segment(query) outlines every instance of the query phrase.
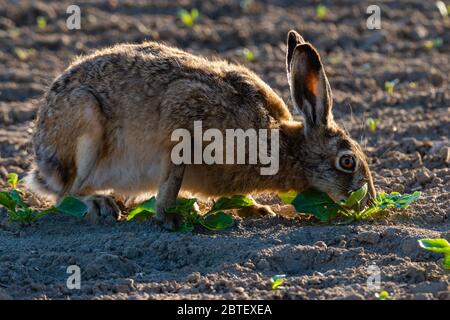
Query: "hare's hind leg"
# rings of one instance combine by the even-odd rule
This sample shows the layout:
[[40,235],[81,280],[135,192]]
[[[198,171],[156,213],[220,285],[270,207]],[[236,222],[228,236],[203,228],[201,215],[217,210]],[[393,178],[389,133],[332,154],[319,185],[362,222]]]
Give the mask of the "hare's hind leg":
[[104,135],[104,118],[99,100],[88,90],[78,88],[64,95],[54,96],[54,92],[49,93],[48,105],[43,109],[47,112],[41,112],[38,120],[36,133],[33,139],[37,166],[27,179],[31,189],[41,194],[52,195],[58,199],[66,195],[82,196],[89,207],[89,211],[86,217],[92,222],[96,222],[108,216],[117,217],[120,213],[116,204],[109,198],[95,195],[95,188],[87,183],[89,175],[94,171],[105,146]]
[[107,142],[105,141],[104,116],[101,111],[102,109],[100,103],[92,93],[84,91],[82,95],[84,111],[82,115],[84,121],[84,125],[77,139],[75,155],[76,175],[68,193],[74,195],[82,196],[83,201],[88,205],[88,211],[85,217],[91,224],[106,223],[112,223],[120,217],[121,210],[113,198],[109,196],[96,194],[95,186],[90,186],[88,178],[95,170],[100,158],[107,147]]

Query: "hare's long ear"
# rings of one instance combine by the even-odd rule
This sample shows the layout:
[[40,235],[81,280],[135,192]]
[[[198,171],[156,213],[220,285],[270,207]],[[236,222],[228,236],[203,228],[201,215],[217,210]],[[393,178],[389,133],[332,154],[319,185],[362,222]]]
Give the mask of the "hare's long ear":
[[304,44],[305,42],[302,36],[294,30],[290,30],[288,33],[287,42],[286,64],[287,75],[289,81],[290,75],[290,67],[295,47],[300,44]]
[[325,126],[329,126],[333,119],[331,111],[332,105],[332,98],[331,89],[318,53],[311,44],[307,43],[297,45],[292,53],[292,57],[289,81],[293,102],[302,112],[305,118],[305,126],[306,132],[315,127]]

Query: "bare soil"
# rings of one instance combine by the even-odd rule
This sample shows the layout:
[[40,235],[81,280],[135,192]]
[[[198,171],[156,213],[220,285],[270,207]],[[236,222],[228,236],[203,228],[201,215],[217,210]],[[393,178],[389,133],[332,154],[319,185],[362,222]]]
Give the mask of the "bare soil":
[[[315,12],[318,1],[277,0],[255,1],[245,9],[236,1],[79,1],[82,15],[81,30],[67,30],[66,24],[68,1],[0,1],[0,179],[5,180],[7,172],[17,172],[22,178],[31,166],[32,154],[30,140],[36,108],[35,100],[76,55],[84,54],[93,49],[121,42],[163,41],[198,54],[221,57],[244,64],[257,73],[291,105],[285,71],[285,38],[288,30],[297,29],[321,51],[335,96],[334,104],[335,116],[364,146],[370,159],[376,185],[379,190],[405,192],[422,191],[422,198],[409,209],[399,212],[393,211],[378,219],[342,226],[320,223],[304,216],[249,219],[237,219],[236,225],[229,230],[215,233],[197,229],[192,235],[165,231],[152,222],[120,222],[110,225],[93,225],[62,215],[48,216],[28,227],[9,223],[4,210],[0,208],[0,298],[27,299],[278,299],[373,299],[376,292],[386,289],[398,299],[450,299],[449,273],[442,268],[440,255],[421,250],[416,240],[425,237],[443,237],[450,240],[450,141],[450,19],[444,20],[432,1],[359,1],[355,0],[323,1],[329,10],[325,19],[319,19]],[[201,15],[193,28],[184,27],[176,15],[180,7],[197,8]],[[366,9],[371,3],[381,6],[382,30],[368,30]],[[79,265],[82,273],[81,290],[69,290],[66,286],[68,265]],[[367,287],[368,267],[373,264],[381,268],[381,288],[376,290]],[[276,274],[287,274],[283,288],[271,291],[269,279]],[[369,116],[381,120],[374,134],[363,125]],[[277,197],[269,194],[261,198],[280,212]],[[247,61],[241,53],[245,47],[255,52],[255,61]],[[392,94],[386,91],[385,82],[399,79]],[[45,17],[47,24],[43,30],[37,27],[36,18]],[[442,44],[429,48],[427,41],[442,38]],[[42,201],[29,197],[35,207],[43,206]]]

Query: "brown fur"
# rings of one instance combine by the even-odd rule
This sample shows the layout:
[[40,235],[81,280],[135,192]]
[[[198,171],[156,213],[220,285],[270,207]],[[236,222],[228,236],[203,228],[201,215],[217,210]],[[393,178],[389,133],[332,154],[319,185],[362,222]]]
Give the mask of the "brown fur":
[[[37,130],[33,139],[37,167],[30,179],[41,191],[60,196],[67,194],[88,196],[103,190],[113,190],[116,194],[131,195],[158,190],[158,217],[172,227],[177,221],[168,221],[164,209],[173,204],[180,188],[206,196],[244,194],[269,190],[303,190],[311,185],[328,192],[337,198],[360,186],[363,181],[369,181],[373,189],[366,160],[359,146],[332,120],[331,111],[328,125],[312,126],[308,121],[304,124],[294,121],[284,102],[255,74],[242,66],[219,60],[208,60],[159,43],[147,42],[139,45],[124,44],[101,50],[76,60],[55,80],[46,94],[37,119]],[[193,129],[194,120],[203,120],[203,129],[217,128],[224,132],[228,128],[280,129],[280,172],[273,176],[259,175],[259,165],[189,165],[178,168],[170,162],[170,153],[174,143],[170,138],[173,131],[179,128]],[[360,169],[352,174],[340,172],[334,168],[335,159],[344,140],[346,148],[352,150],[360,164]],[[314,94],[328,92],[326,75],[317,72],[318,65],[312,65],[304,60],[307,77],[306,90],[313,89]],[[292,45],[304,40],[296,33],[296,39],[288,41],[290,58],[295,60],[298,55]],[[288,60],[288,73],[292,87],[292,79],[301,78],[301,70],[289,70],[293,65]],[[300,106],[299,97],[293,97],[308,119],[308,113]],[[301,98],[304,92],[293,90]],[[326,116],[318,107],[316,113]],[[317,78],[323,82],[313,82]]]

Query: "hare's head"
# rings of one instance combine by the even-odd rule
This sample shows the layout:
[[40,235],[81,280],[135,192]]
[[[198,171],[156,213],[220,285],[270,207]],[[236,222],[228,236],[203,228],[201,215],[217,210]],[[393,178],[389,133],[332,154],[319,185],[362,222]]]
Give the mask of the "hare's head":
[[299,151],[299,158],[309,185],[327,193],[336,201],[346,198],[350,193],[367,183],[370,196],[374,197],[375,191],[367,160],[359,144],[352,139],[347,132],[334,121],[332,111],[333,103],[331,89],[319,55],[315,48],[310,44],[305,42],[301,36],[295,31],[290,31],[288,35],[287,47],[287,72],[293,103],[302,113],[304,117],[303,143]]

